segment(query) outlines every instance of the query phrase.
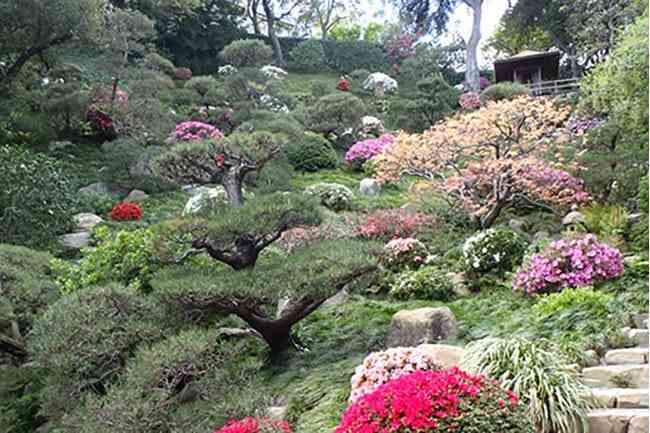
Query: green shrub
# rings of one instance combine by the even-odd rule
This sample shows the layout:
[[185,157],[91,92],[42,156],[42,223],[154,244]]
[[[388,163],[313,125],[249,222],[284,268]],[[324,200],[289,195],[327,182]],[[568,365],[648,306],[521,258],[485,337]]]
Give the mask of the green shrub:
[[335,86],[330,81],[324,80],[313,80],[311,83],[311,95],[316,98],[320,98],[335,92]]
[[537,431],[545,433],[572,433],[578,431],[586,431],[586,413],[589,407],[588,396],[588,389],[581,383],[576,371],[569,366],[569,362],[559,349],[546,340],[532,341],[516,337],[504,339],[489,338],[477,341],[468,345],[461,361],[461,367],[471,373],[482,374],[500,382],[502,387],[516,393],[528,407],[527,414],[536,425]]
[[[4,244],[0,244],[0,338],[9,338],[15,345],[1,345],[11,354],[20,358],[24,349],[24,339],[28,334],[37,316],[50,304],[56,300],[59,294],[51,274],[50,262],[54,258],[47,253],[35,251],[23,247]],[[4,350],[0,349],[0,354]]]
[[49,418],[56,419],[76,406],[84,394],[90,392],[104,394],[107,386],[116,379],[123,370],[127,360],[138,345],[156,342],[170,333],[167,323],[171,318],[158,303],[144,297],[136,291],[113,286],[78,291],[62,298],[50,306],[35,322],[28,344],[28,350],[37,366],[45,371],[45,388],[42,396],[43,400],[42,413]]
[[582,310],[588,310],[594,317],[602,317],[608,314],[609,310],[608,305],[613,299],[613,295],[603,292],[596,291],[590,287],[584,287],[580,288],[568,288],[559,293],[555,293],[543,296],[533,308],[533,313],[540,318],[547,316],[551,316],[563,312],[564,310],[571,309],[578,307]]
[[55,130],[68,134],[78,132],[81,122],[85,120],[86,113],[90,100],[88,92],[82,90],[78,82],[71,81],[61,84],[57,83],[47,86],[42,105],[43,112],[47,114],[48,120]]
[[172,432],[205,433],[224,425],[228,420],[258,413],[263,416],[262,408],[269,404],[268,396],[259,391],[260,384],[255,381],[263,364],[250,354],[259,344],[253,339],[229,340],[213,331],[196,331],[185,332],[138,351],[130,362],[122,379],[101,398],[93,397],[88,399],[85,406],[62,422],[64,431],[71,429],[80,433],[139,432]]
[[174,77],[175,75],[176,68],[172,62],[166,58],[157,53],[153,53],[153,52],[146,55],[144,59],[144,63],[146,67],[152,70],[156,71],[161,72],[170,77]]
[[0,368],[0,432],[5,433],[33,433],[43,424],[43,420],[39,413],[40,403],[39,396],[42,386],[42,372],[37,368],[24,364],[20,366],[6,365]]
[[308,72],[322,72],[326,67],[326,62],[325,53],[322,44],[319,40],[315,40],[311,39],[301,43],[294,48],[289,53],[290,65],[292,69]]
[[205,98],[206,95],[213,89],[218,86],[218,81],[214,77],[210,76],[197,76],[192,78],[186,82],[183,88],[192,90],[198,94],[201,98]]
[[285,149],[286,156],[290,164],[297,170],[311,172],[329,168],[335,168],[338,163],[338,157],[335,151],[327,140],[318,134],[306,132],[299,141],[289,143]]
[[55,159],[19,148],[0,146],[0,183],[3,187],[0,191],[0,239],[7,243],[42,247],[50,245],[56,237],[72,227],[71,217],[77,202],[74,188],[70,178],[64,171],[61,163]]
[[350,209],[352,204],[353,194],[351,190],[343,185],[334,183],[327,183],[324,182],[312,185],[306,188],[304,192],[307,195],[317,197],[322,205],[333,211],[338,211]]
[[227,63],[237,67],[257,67],[265,65],[271,62],[273,58],[273,50],[261,40],[253,39],[236,40],[225,47],[220,54],[221,58]]
[[265,110],[258,110],[251,113],[250,118],[237,127],[237,132],[246,132],[265,131],[270,133],[283,135],[288,140],[298,140],[304,135],[304,127],[294,118],[292,114],[286,113],[277,113]]
[[77,212],[90,213],[101,215],[109,214],[108,213],[116,203],[116,198],[110,194],[91,192],[79,193],[78,199],[77,208]]
[[390,291],[390,295],[400,300],[417,299],[446,301],[452,298],[454,287],[451,280],[445,271],[436,267],[426,266],[416,270],[407,270],[395,275],[389,285]]
[[350,73],[350,77],[355,81],[359,83],[363,83],[368,77],[370,75],[370,71],[366,69],[355,69]]
[[342,92],[337,92],[319,98],[313,106],[308,108],[307,121],[307,127],[311,130],[326,135],[332,134],[340,138],[346,130],[355,128],[359,125],[361,118],[365,115],[366,111],[365,105],[361,99],[353,95]]
[[482,103],[484,104],[490,101],[497,101],[509,99],[522,95],[528,95],[530,92],[528,88],[524,85],[516,82],[502,82],[491,85],[481,92],[480,97]]
[[279,157],[269,162],[260,173],[253,177],[252,183],[255,187],[256,194],[268,194],[281,191],[291,191],[291,181],[294,175],[294,169],[285,157]]
[[420,80],[416,84],[416,91],[410,98],[391,102],[390,110],[390,114],[393,118],[392,122],[402,127],[411,131],[422,131],[427,129],[447,115],[452,113],[457,104],[458,98],[458,91],[449,85],[439,73],[438,75]]
[[385,53],[381,46],[363,41],[343,41],[327,40],[322,42],[328,66],[335,71],[342,73],[349,73],[354,70],[359,69],[366,69],[374,72],[381,71],[386,71],[390,69],[389,62]]
[[492,228],[480,232],[466,239],[463,245],[463,253],[465,260],[466,271],[474,273],[483,274],[489,273],[498,274],[512,271],[517,265],[521,264],[527,245],[526,241],[518,234],[512,230],[505,228]]
[[596,235],[600,240],[617,247],[621,247],[624,243],[624,237],[627,231],[629,220],[629,214],[623,206],[617,205],[608,205],[595,203],[582,210],[585,217],[585,224],[588,231]]
[[154,247],[154,232],[151,228],[128,231],[124,230],[113,233],[106,227],[100,227],[95,230],[94,235],[97,241],[97,248],[84,250],[82,259],[76,264],[61,260],[55,260],[53,264],[56,272],[56,280],[61,292],[65,294],[95,285],[110,282],[116,282],[140,290],[148,290],[150,281],[153,275],[161,266],[155,254]]

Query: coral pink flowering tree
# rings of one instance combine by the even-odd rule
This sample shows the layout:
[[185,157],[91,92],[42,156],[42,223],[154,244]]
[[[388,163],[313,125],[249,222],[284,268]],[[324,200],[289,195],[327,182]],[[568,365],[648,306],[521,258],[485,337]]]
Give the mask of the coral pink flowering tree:
[[[430,180],[439,191],[452,201],[460,200],[462,207],[469,212],[479,227],[489,228],[503,210],[509,207],[540,206],[549,210],[557,210],[588,199],[582,188],[581,182],[543,159],[552,155],[559,165],[564,163],[563,156],[568,136],[563,128],[571,108],[558,105],[550,99],[521,96],[514,99],[490,102],[476,111],[466,112],[444,121],[421,134],[400,133],[392,144],[373,159],[377,179],[384,182],[397,180],[406,175],[417,176]],[[549,191],[560,194],[561,199],[556,199]]]
[[528,262],[521,267],[516,276],[513,287],[530,295],[540,293],[547,293],[561,290],[568,287],[583,287],[592,285],[599,282],[618,278],[624,271],[622,255],[619,250],[599,242],[594,235],[589,234],[583,237],[571,239],[564,239],[550,243],[541,253],[532,256]]
[[[215,183],[223,185],[231,205],[236,206],[243,206],[243,184],[246,177],[249,173],[260,172],[268,162],[280,152],[280,140],[272,134],[261,132],[249,134],[233,134],[224,138],[215,139],[208,135],[221,136],[214,127],[215,131],[203,130],[208,136],[206,140],[199,140],[181,141],[154,161],[157,172],[164,178],[173,182],[182,183],[208,184]],[[198,132],[190,128],[189,132],[184,128],[180,133],[181,137],[200,136]]]
[[454,368],[442,371],[418,371],[405,375],[381,385],[374,391],[356,400],[345,412],[335,433],[355,433],[458,432],[470,431],[481,432],[520,433],[533,433],[533,425],[525,415],[525,405],[521,404],[515,394],[501,388],[495,383],[482,376],[474,376]]

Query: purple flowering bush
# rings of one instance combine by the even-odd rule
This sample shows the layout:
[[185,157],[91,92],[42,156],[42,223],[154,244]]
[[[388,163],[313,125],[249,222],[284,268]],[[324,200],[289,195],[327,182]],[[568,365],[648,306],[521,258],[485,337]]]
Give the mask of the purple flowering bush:
[[172,135],[173,141],[196,141],[210,139],[218,140],[224,137],[223,133],[218,128],[206,123],[195,121],[188,121],[177,124]]
[[528,294],[556,292],[568,287],[583,287],[590,286],[598,282],[615,279],[623,273],[623,258],[619,250],[601,242],[600,243],[592,233],[582,237],[558,240],[549,244],[541,253],[533,255],[518,271],[513,284],[515,290],[521,290]]
[[377,138],[368,139],[356,142],[347,152],[345,156],[346,162],[356,170],[361,170],[364,163],[371,159],[381,152],[386,146],[392,144],[395,138],[390,134],[384,134]]

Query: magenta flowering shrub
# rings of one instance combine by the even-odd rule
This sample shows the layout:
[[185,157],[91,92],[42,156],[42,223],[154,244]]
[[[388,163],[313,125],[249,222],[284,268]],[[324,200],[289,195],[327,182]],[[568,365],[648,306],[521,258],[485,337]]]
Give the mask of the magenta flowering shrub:
[[459,100],[459,105],[463,111],[469,111],[474,110],[480,108],[481,103],[479,94],[475,92],[467,92],[460,95]]
[[196,141],[210,139],[218,140],[218,139],[223,138],[223,133],[218,128],[206,123],[195,121],[187,121],[176,125],[175,129],[172,135],[172,139],[175,141]]
[[392,380],[359,399],[346,410],[335,433],[397,433],[488,432],[511,433],[530,433],[534,431],[532,422],[525,413],[526,407],[515,394],[500,387],[497,382],[489,380],[485,377],[471,375],[455,368],[442,371],[417,371]]
[[394,136],[390,134],[384,134],[377,138],[368,139],[356,142],[347,152],[345,156],[346,162],[356,169],[360,171],[364,163],[380,153],[385,147],[393,143],[394,139]]
[[357,367],[351,381],[351,387],[350,402],[354,402],[363,396],[369,394],[383,384],[406,374],[421,370],[440,370],[441,368],[438,362],[434,356],[423,350],[416,348],[409,348],[400,347],[396,348],[391,348],[381,352],[376,352],[372,353],[366,357],[361,365]]
[[384,247],[380,259],[380,263],[390,270],[397,270],[405,268],[415,269],[421,266],[424,262],[427,256],[427,250],[425,244],[414,238],[397,238],[388,242]]
[[599,282],[618,278],[623,272],[623,258],[619,250],[598,241],[594,235],[590,234],[583,237],[559,240],[551,243],[540,253],[534,255],[521,267],[516,276],[513,284],[514,290],[521,290],[528,294],[556,292],[568,287],[575,288],[589,286]]
[[261,418],[247,417],[240,420],[232,420],[223,427],[215,431],[214,433],[292,433],[292,430],[289,424],[285,421],[278,421],[267,418]]

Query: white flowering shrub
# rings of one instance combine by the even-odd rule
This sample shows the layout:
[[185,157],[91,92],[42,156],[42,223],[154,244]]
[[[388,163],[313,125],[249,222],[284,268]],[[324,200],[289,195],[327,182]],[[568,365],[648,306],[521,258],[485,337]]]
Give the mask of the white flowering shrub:
[[[228,205],[228,197],[224,187],[219,185],[214,187],[207,187],[203,186],[198,188],[187,201],[182,212],[184,216],[207,212],[211,211],[219,207],[226,206]],[[245,198],[249,198],[254,195],[251,193],[247,193],[244,189],[243,193]]]
[[392,270],[397,270],[405,268],[410,268],[415,269],[423,264],[427,256],[427,247],[421,242],[414,238],[399,238],[389,241],[383,248],[382,254],[380,257],[380,263],[385,267]]
[[305,194],[319,198],[321,204],[331,210],[337,211],[350,209],[353,197],[353,194],[351,190],[343,185],[334,183],[319,183],[307,187],[304,192]]
[[387,349],[386,351],[372,353],[366,357],[361,365],[357,367],[351,381],[351,392],[349,400],[353,402],[357,400],[361,397],[371,392],[383,384],[399,377],[420,370],[440,370],[441,367],[438,361],[434,356],[423,350],[413,347],[408,348],[400,347]]
[[229,65],[226,65],[219,67],[217,71],[219,76],[230,76],[235,74],[239,71],[238,70],[235,66]]
[[267,94],[263,94],[260,98],[260,105],[264,108],[270,111],[275,112],[279,112],[286,113],[290,111],[288,107],[279,99]]
[[463,254],[467,268],[467,271],[480,274],[491,273],[499,274],[511,271],[520,264],[525,253],[527,245],[526,241],[518,234],[510,229],[502,228],[492,228],[480,232],[466,239],[463,245]]
[[267,66],[263,66],[260,70],[267,78],[280,79],[281,79],[285,78],[288,74],[286,71],[281,68],[271,65],[265,65]]

